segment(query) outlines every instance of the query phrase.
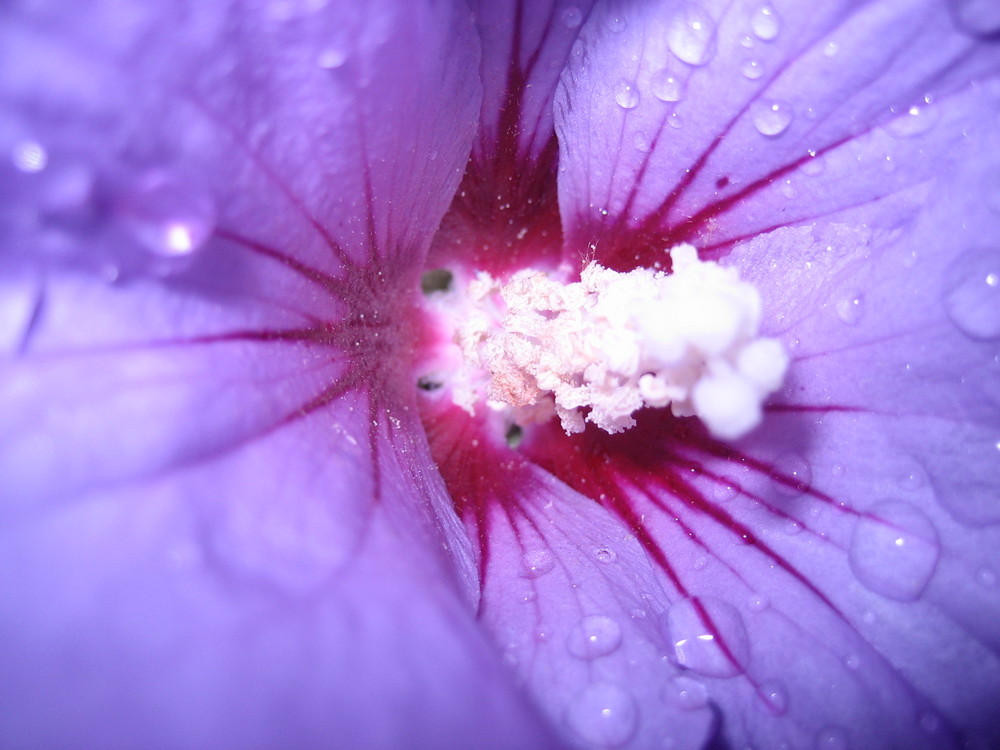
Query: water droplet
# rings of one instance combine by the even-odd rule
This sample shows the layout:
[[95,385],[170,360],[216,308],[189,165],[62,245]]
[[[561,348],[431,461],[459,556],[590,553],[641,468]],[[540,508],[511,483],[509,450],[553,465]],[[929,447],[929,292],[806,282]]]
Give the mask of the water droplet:
[[763,67],[759,61],[755,59],[751,59],[746,61],[741,67],[741,71],[744,77],[751,80],[759,79],[764,73]]
[[348,58],[347,51],[339,47],[329,47],[321,52],[317,59],[317,64],[324,69],[335,69],[344,65]]
[[680,81],[672,75],[669,69],[662,69],[651,75],[650,80],[650,89],[655,97],[660,100],[666,102],[674,102],[679,101],[682,97],[682,86]]
[[563,9],[560,17],[564,26],[569,29],[576,29],[582,24],[583,18],[583,14],[579,8],[572,6]]
[[757,100],[751,106],[751,114],[755,128],[763,135],[773,137],[780,135],[788,128],[793,118],[792,108],[787,103],[775,100]]
[[730,500],[736,496],[738,491],[732,482],[725,481],[715,483],[712,490],[713,498],[719,501],[726,501]]
[[667,614],[667,627],[670,639],[674,646],[675,658],[679,664],[702,675],[712,677],[733,677],[743,672],[749,657],[749,642],[742,618],[736,609],[723,601],[707,597],[693,597],[680,600],[670,608]]
[[944,273],[944,306],[950,319],[965,334],[976,339],[994,339],[1000,337],[1000,249],[973,248],[960,255]]
[[667,119],[667,122],[669,126],[675,129],[682,128],[683,122],[677,113],[673,111]]
[[0,355],[15,354],[25,349],[31,337],[32,329],[36,327],[43,303],[42,289],[39,279],[31,275],[7,273],[0,277]]
[[786,180],[780,187],[780,191],[783,196],[788,199],[796,198],[798,192],[792,184],[791,180]]
[[525,552],[522,557],[522,564],[525,577],[532,578],[537,578],[542,576],[551,571],[554,567],[554,559],[550,552],[546,550],[536,550]]
[[215,203],[207,191],[176,178],[163,171],[154,171],[145,175],[123,195],[116,205],[121,222],[140,245],[154,254],[165,257],[182,257],[190,255],[203,246],[215,229]]
[[543,643],[548,641],[551,637],[551,633],[547,627],[543,625],[536,628],[533,633],[533,637],[536,642]]
[[43,171],[48,163],[48,154],[45,148],[37,142],[33,141],[22,141],[15,146],[11,155],[12,161],[15,167],[23,172],[32,173]]
[[809,158],[803,162],[800,168],[803,174],[810,176],[814,176],[822,173],[825,169],[825,165],[823,157],[817,155],[817,151],[809,151]]
[[857,325],[863,317],[865,311],[864,296],[860,293],[839,300],[835,305],[837,317],[844,323],[850,325]]
[[767,610],[770,605],[770,601],[765,595],[757,593],[752,593],[748,599],[747,604],[748,608],[753,612],[761,612]]
[[615,33],[622,33],[627,27],[627,19],[622,16],[614,15],[616,16],[610,16],[606,21],[606,25],[609,30]]
[[533,590],[527,590],[521,593],[521,601],[525,603],[529,603],[535,601],[537,598],[537,593]]
[[707,566],[709,561],[707,557],[703,556],[699,556],[693,561],[692,566],[694,570],[703,570]]
[[635,733],[638,717],[638,709],[631,695],[619,687],[605,683],[595,683],[585,688],[574,696],[567,707],[565,718],[568,727],[585,741],[603,747],[618,747],[628,742]]
[[772,484],[779,495],[790,498],[796,497],[810,490],[812,479],[812,472],[808,461],[798,453],[788,453],[779,457],[774,466],[774,472],[771,476]]
[[750,49],[754,48],[755,44],[755,40],[752,36],[746,35],[741,38],[740,43],[741,46],[746,49]]
[[838,54],[840,49],[840,45],[836,42],[830,41],[825,44],[823,50],[823,54],[828,57],[833,57]]
[[633,144],[638,152],[647,153],[651,150],[652,144],[651,140],[645,131],[636,131],[633,135]]
[[990,36],[1000,31],[1000,5],[993,0],[952,0],[951,5],[956,24],[960,29],[968,33],[979,36]]
[[761,700],[761,706],[765,708],[768,712],[776,716],[782,715],[787,711],[788,703],[788,697],[787,692],[781,683],[774,681],[765,681],[759,686],[758,695]]
[[708,702],[708,693],[706,687],[700,682],[692,678],[684,676],[674,677],[664,690],[666,699],[671,701],[684,710],[691,711],[700,709],[706,706]]
[[607,547],[600,547],[594,550],[593,555],[597,561],[606,564],[616,562],[619,557],[614,549]]
[[781,28],[781,22],[779,17],[771,6],[765,5],[758,9],[753,15],[751,19],[751,28],[754,34],[760,39],[764,41],[770,41],[776,38]]
[[936,566],[940,550],[938,535],[933,524],[922,511],[907,502],[891,500],[878,503],[857,522],[850,545],[849,556],[850,566],[860,582],[871,591],[899,601],[911,601],[918,598],[926,586]]
[[938,108],[929,104],[929,101],[916,105],[910,106],[887,123],[886,130],[895,137],[910,137],[925,133],[931,129],[939,118]]
[[849,750],[849,745],[846,731],[839,727],[830,726],[822,729],[816,734],[814,747],[818,750]]
[[979,584],[987,588],[993,588],[997,583],[997,574],[991,569],[987,567],[983,567],[978,570],[976,574],[976,579]]
[[666,33],[667,45],[671,52],[682,62],[696,66],[704,65],[713,57],[715,50],[715,24],[710,15],[698,4],[690,2],[684,4],[672,19]]
[[613,619],[604,615],[591,615],[584,618],[569,632],[566,643],[568,651],[575,657],[586,660],[592,660],[612,653],[618,649],[622,642],[622,630],[619,624]]
[[615,94],[615,100],[622,109],[633,109],[639,104],[639,93],[634,84],[624,80],[619,82]]

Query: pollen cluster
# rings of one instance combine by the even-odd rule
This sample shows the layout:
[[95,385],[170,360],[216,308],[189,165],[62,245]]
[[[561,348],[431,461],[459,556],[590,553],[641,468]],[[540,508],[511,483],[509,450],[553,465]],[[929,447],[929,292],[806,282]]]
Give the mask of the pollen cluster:
[[[789,360],[778,340],[758,336],[762,303],[756,287],[740,279],[737,270],[699,259],[694,247],[684,244],[671,250],[672,273],[640,268],[623,274],[592,263],[582,271],[579,282],[563,283],[540,271],[528,269],[514,274],[505,284],[482,272],[467,287],[467,314],[455,326],[455,340],[468,370],[486,373],[485,398],[494,406],[513,410],[513,421],[521,424],[557,416],[567,434],[583,431],[586,420],[612,434],[635,426],[634,413],[643,407],[670,408],[675,416],[698,416],[716,437],[735,440],[760,423],[762,401],[781,385]],[[470,412],[482,397],[469,387],[455,389],[453,398]]]

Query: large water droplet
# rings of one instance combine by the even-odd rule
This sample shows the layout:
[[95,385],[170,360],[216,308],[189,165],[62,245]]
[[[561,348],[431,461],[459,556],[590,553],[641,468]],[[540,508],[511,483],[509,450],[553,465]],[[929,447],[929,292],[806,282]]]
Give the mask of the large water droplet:
[[979,36],[993,35],[1000,32],[1000,4],[993,0],[952,0],[951,5],[956,24],[964,31]]
[[681,61],[688,64],[698,66],[706,64],[715,53],[715,23],[703,7],[693,2],[684,4],[672,19],[666,33],[667,45],[671,52]]
[[949,318],[964,334],[977,339],[994,339],[1000,336],[1000,249],[973,248],[960,255],[945,272],[943,303]]
[[579,8],[573,6],[569,6],[562,11],[560,18],[565,27],[571,29],[576,29],[582,24],[583,18],[583,14]]
[[797,453],[791,452],[782,455],[776,460],[772,477],[772,484],[779,495],[790,498],[796,497],[806,492],[810,489],[812,481],[812,472],[810,464],[804,457]]
[[937,533],[932,522],[918,509],[910,503],[892,500],[878,503],[858,521],[850,544],[849,559],[851,567],[860,582],[871,591],[899,601],[911,601],[919,597],[935,569],[940,549]]
[[840,299],[835,305],[837,317],[844,323],[850,325],[855,325],[859,323],[864,316],[865,308],[864,296],[859,293]]
[[781,22],[779,17],[772,7],[768,5],[764,5],[755,11],[751,19],[751,28],[754,34],[760,39],[764,41],[770,41],[777,37],[781,27]]
[[662,69],[651,75],[650,80],[650,89],[655,97],[660,100],[666,102],[675,102],[680,100],[682,96],[682,86],[679,80],[671,74],[670,69]]
[[567,648],[572,655],[580,659],[591,660],[607,655],[618,649],[622,642],[622,630],[619,624],[613,619],[605,615],[591,615],[584,618],[575,626],[570,631],[567,638]]
[[742,618],[736,609],[723,601],[705,597],[693,597],[684,599],[673,605],[667,613],[667,628],[678,663],[700,674],[711,677],[733,677],[743,672],[749,657],[749,642]]
[[751,106],[751,115],[755,127],[763,136],[775,137],[783,133],[789,126],[793,118],[793,112],[791,106],[787,103],[775,100],[757,100]]
[[619,106],[625,109],[633,109],[639,104],[639,93],[634,83],[622,80],[617,86],[615,93],[615,100]]
[[214,230],[216,217],[214,201],[207,191],[194,184],[187,183],[162,171],[153,171],[145,175],[125,193],[117,204],[118,215],[122,223],[142,247],[154,254],[165,257],[180,257],[189,256],[204,245]]
[[635,733],[638,717],[638,710],[634,700],[628,692],[616,686],[605,683],[595,683],[583,689],[572,698],[566,710],[565,719],[568,726],[585,741],[601,747],[618,747],[628,742]]
[[777,716],[783,715],[787,711],[788,703],[788,695],[786,690],[781,683],[774,681],[765,681],[759,686],[758,695],[760,699],[760,705],[768,712]]
[[708,693],[706,687],[700,682],[690,677],[680,676],[673,679],[665,689],[665,697],[673,702],[682,709],[690,711],[700,709],[707,705],[708,699]]
[[537,578],[542,576],[549,572],[554,568],[555,562],[551,553],[546,550],[532,550],[524,553],[522,557],[522,564],[525,577],[532,578]]

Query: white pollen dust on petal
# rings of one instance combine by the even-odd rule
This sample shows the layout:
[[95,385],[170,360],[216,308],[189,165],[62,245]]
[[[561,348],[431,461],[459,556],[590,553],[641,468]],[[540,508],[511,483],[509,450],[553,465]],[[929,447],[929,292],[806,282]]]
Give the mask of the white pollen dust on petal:
[[463,377],[456,380],[451,398],[471,413],[482,400],[494,408],[510,410],[513,423],[526,424],[558,416],[567,435],[584,430],[585,420],[612,434],[635,426],[634,412],[645,407],[670,408],[675,416],[700,418],[715,437],[729,440],[741,437],[760,424],[763,400],[781,386],[789,360],[779,341],[759,336],[762,302],[756,287],[740,279],[737,269],[698,259],[696,248],[685,244],[671,249],[672,273],[640,268],[623,274],[590,262],[576,282],[562,283],[541,270],[525,269],[514,274],[505,284],[482,272],[466,286],[460,319],[454,319],[454,342],[461,351]]

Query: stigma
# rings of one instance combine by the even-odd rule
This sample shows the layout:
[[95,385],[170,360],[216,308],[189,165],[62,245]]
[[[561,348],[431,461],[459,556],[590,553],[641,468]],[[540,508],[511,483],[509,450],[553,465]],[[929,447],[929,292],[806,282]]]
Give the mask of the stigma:
[[642,408],[669,408],[676,417],[698,417],[716,438],[731,440],[744,436],[761,422],[763,401],[782,385],[789,359],[778,340],[759,336],[762,308],[760,293],[733,268],[700,259],[695,248],[686,244],[670,249],[671,273],[643,268],[621,273],[592,262],[582,270],[579,281],[564,283],[550,273],[532,269],[519,270],[504,283],[484,272],[428,296],[444,323],[450,354],[436,377],[449,381],[451,400],[472,414],[482,405],[505,413],[508,424],[521,425],[557,418],[567,434],[582,432],[587,421],[609,433],[619,433],[636,425],[634,414]]

